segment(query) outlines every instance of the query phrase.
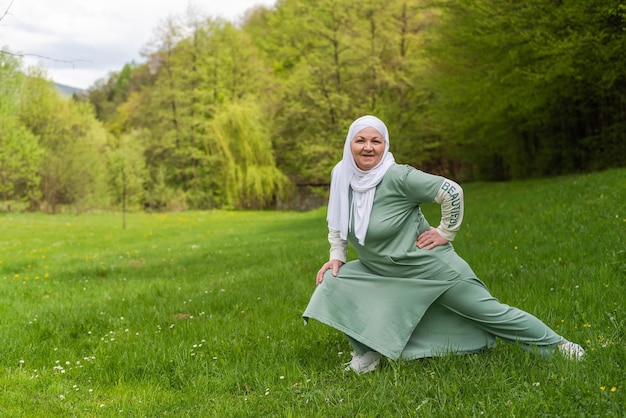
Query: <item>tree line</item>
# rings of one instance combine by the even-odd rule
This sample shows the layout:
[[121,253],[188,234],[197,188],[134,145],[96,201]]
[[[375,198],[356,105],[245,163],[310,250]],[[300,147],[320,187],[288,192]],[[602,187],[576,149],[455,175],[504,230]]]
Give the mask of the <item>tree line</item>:
[[375,114],[388,123],[392,149],[397,161],[463,181],[522,179],[624,166],[626,162],[626,70],[625,53],[626,7],[616,0],[599,1],[531,0],[521,3],[490,0],[279,0],[273,8],[253,7],[239,24],[204,16],[198,9],[162,22],[142,52],[143,63],[130,63],[92,86],[86,94],[67,100],[58,96],[37,70],[21,71],[19,59],[1,55],[0,118],[0,200],[34,210],[120,206],[164,210],[194,208],[267,208],[290,199],[296,188],[328,185],[331,167],[340,159],[347,127],[358,115]]

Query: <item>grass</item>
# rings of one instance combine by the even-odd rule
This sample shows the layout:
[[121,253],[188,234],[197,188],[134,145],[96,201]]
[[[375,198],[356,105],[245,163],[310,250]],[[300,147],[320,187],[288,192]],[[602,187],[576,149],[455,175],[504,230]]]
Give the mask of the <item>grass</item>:
[[[343,371],[342,364],[350,359],[348,343],[340,333],[314,321],[305,327],[300,316],[314,287],[314,274],[328,256],[324,208],[309,212],[234,212],[220,211],[130,215],[124,231],[120,215],[107,213],[86,215],[0,214],[0,342],[0,417],[82,417],[123,416],[130,417],[387,416],[620,417],[626,415],[626,322],[625,318],[626,272],[626,168],[588,175],[502,184],[466,184],[466,220],[454,245],[498,299],[533,313],[560,333],[588,348],[584,362],[540,358],[503,342],[494,349],[473,355],[444,357],[407,362],[384,361],[377,372],[360,376]],[[436,222],[438,208],[429,204],[424,210],[431,222]]]

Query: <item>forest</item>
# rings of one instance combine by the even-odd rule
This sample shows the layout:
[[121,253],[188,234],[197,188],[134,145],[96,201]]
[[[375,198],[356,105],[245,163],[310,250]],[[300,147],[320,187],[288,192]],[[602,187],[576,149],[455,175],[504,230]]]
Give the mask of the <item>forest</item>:
[[357,117],[372,113],[386,122],[390,132],[391,149],[396,161],[463,182],[518,180],[594,171],[626,166],[626,5],[617,0],[529,0],[524,2],[485,0],[278,0],[273,8],[258,6],[249,10],[242,22],[234,23],[206,16],[198,9],[163,21],[142,51],[143,62],[131,62],[71,99],[60,95],[41,68],[24,68],[18,56],[0,52],[0,211],[82,212],[97,209],[151,210],[299,208],[298,195],[324,196],[333,166],[341,157],[347,127]]

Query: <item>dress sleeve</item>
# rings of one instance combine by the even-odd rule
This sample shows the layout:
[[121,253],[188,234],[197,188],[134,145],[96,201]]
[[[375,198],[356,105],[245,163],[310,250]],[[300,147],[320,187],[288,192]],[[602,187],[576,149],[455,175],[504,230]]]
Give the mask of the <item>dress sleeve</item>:
[[411,167],[406,174],[405,191],[408,199],[417,205],[424,203],[437,202],[441,207],[441,220],[437,229],[442,237],[450,241],[454,239],[461,225],[464,211],[463,194],[462,188],[455,182],[445,178],[420,171]]
[[456,234],[459,230],[463,219],[464,209],[463,191],[460,185],[449,179],[445,179],[437,193],[435,200],[441,207],[441,220],[437,229],[442,237],[450,241],[454,240]]
[[346,240],[341,239],[339,231],[329,228],[328,238],[330,245],[330,256],[329,260],[337,259],[345,263],[347,258],[347,248],[348,244]]

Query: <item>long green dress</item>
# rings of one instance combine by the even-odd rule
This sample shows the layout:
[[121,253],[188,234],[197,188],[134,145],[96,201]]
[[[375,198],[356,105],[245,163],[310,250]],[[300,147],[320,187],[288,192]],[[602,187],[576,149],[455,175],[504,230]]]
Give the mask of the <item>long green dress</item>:
[[417,248],[416,243],[418,235],[430,228],[420,209],[420,204],[433,201],[445,178],[428,174],[404,165],[394,165],[387,172],[377,187],[364,246],[359,245],[353,233],[349,233],[348,240],[357,252],[358,259],[344,264],[335,278],[328,270],[321,285],[317,286],[303,315],[305,321],[312,318],[339,330],[347,335],[358,353],[372,349],[391,359],[411,359],[455,353],[468,353],[494,346],[496,337],[547,353],[564,340],[537,318],[523,311],[498,302],[449,243],[430,250]]

